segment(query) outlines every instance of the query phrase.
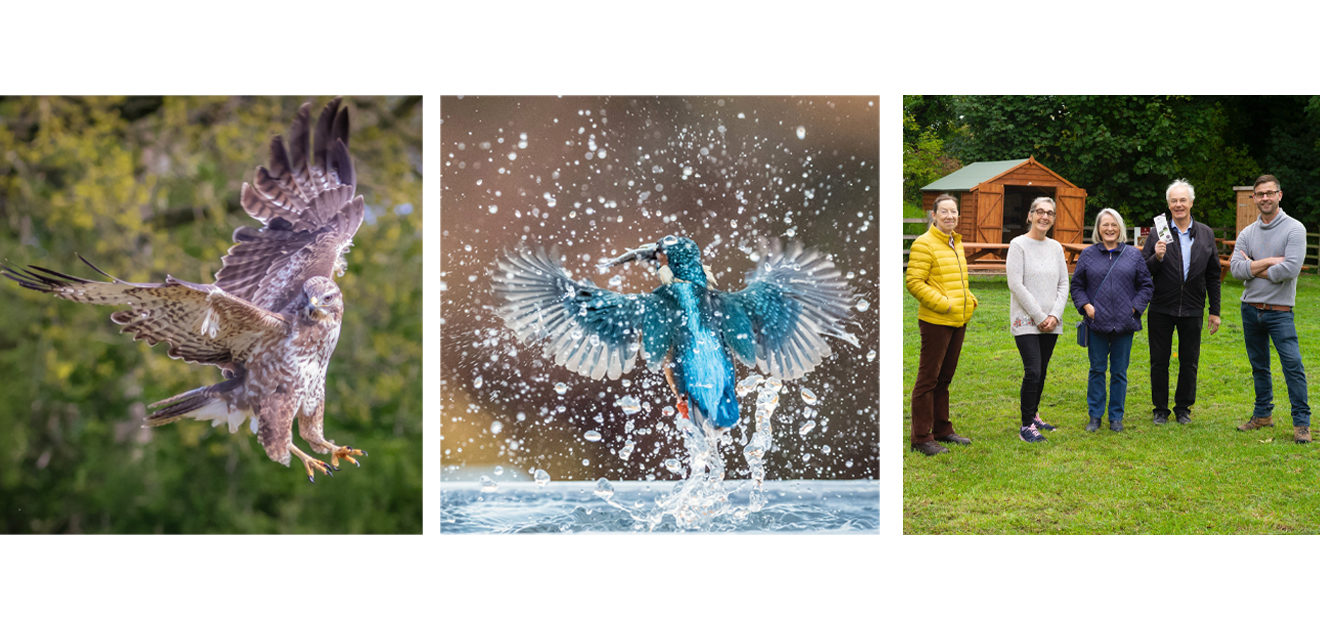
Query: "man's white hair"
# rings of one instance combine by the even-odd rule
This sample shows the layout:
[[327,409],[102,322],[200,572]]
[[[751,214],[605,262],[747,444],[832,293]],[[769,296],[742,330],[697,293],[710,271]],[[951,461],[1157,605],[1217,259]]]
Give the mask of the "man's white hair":
[[1185,187],[1188,192],[1189,199],[1194,202],[1195,196],[1194,187],[1185,179],[1180,178],[1173,181],[1166,190],[1166,203],[1170,198],[1173,190],[1178,187]]

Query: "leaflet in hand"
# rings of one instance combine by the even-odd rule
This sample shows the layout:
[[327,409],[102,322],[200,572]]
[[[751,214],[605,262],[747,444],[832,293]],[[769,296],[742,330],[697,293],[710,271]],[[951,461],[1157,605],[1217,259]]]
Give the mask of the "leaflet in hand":
[[1172,235],[1167,220],[1163,214],[1154,216],[1155,230],[1160,240],[1161,240],[1167,244],[1172,242]]

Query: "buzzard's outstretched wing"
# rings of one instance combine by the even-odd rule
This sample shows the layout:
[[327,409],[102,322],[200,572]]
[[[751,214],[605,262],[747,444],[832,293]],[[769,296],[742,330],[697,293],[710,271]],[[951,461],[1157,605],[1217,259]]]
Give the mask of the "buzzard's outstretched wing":
[[158,284],[129,283],[110,276],[83,259],[89,266],[110,278],[110,282],[92,281],[33,266],[20,270],[0,265],[0,273],[16,281],[23,287],[48,293],[74,302],[121,305],[129,308],[112,314],[112,321],[122,326],[122,331],[153,345],[163,341],[169,344],[168,356],[190,362],[216,365],[224,369],[233,369],[233,364],[246,362],[251,354],[266,344],[277,342],[286,334],[286,321],[283,316],[264,310],[215,286],[189,283],[167,276],[166,282]]
[[349,120],[347,108],[341,109],[338,97],[326,105],[318,118],[314,139],[310,129],[310,103],[302,105],[290,128],[287,149],[282,135],[271,140],[269,167],[258,167],[252,184],[243,184],[241,203],[247,213],[264,224],[259,228],[244,225],[233,233],[234,242],[216,275],[216,286],[271,312],[282,312],[298,295],[309,277],[342,275],[346,266],[343,257],[366,213],[362,196],[354,196],[356,182],[353,164],[348,149]]
[[541,249],[534,252],[522,251],[500,258],[492,283],[494,293],[506,302],[496,310],[522,343],[544,339],[544,355],[553,359],[555,363],[579,374],[596,379],[616,379],[634,368],[640,350],[652,369],[658,369],[670,347],[669,325],[665,320],[665,310],[659,298],[651,294],[622,294],[570,279],[557,261],[557,256]]
[[845,280],[829,258],[792,242],[785,252],[776,241],[762,256],[760,265],[748,275],[746,289],[732,293],[710,290],[716,313],[723,313],[721,325],[725,345],[743,362],[785,379],[797,378],[814,369],[832,351],[823,337],[833,336],[858,347],[857,338],[844,329],[853,300]]

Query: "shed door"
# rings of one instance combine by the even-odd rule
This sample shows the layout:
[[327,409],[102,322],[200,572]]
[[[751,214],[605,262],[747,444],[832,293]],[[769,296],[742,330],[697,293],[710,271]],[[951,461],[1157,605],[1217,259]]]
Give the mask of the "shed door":
[[1081,244],[1083,240],[1084,213],[1086,194],[1085,189],[1075,188],[1060,188],[1057,193],[1059,206],[1056,218],[1054,239],[1062,243],[1072,243]]
[[977,224],[976,241],[986,243],[1002,243],[1003,207],[1003,195],[1004,189],[1002,184],[987,183],[978,186],[976,226]]

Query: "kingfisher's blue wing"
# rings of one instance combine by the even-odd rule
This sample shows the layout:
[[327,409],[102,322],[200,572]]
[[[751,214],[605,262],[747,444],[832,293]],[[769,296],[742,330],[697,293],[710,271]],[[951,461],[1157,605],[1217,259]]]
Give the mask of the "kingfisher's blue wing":
[[748,275],[746,289],[730,293],[714,290],[710,292],[715,313],[721,318],[721,332],[725,344],[738,359],[782,379],[797,378],[810,371],[832,352],[824,337],[831,336],[859,347],[856,337],[845,329],[854,298],[840,272],[827,256],[792,243],[784,250],[776,241],[762,256],[759,266]]
[[557,255],[538,248],[537,252],[520,251],[498,259],[498,270],[492,276],[492,288],[503,303],[496,310],[521,343],[544,340],[544,355],[569,370],[594,379],[616,379],[634,368],[640,352],[653,369],[658,369],[671,343],[666,309],[657,296],[649,294],[624,294],[597,287],[592,283],[573,281],[559,264]]

